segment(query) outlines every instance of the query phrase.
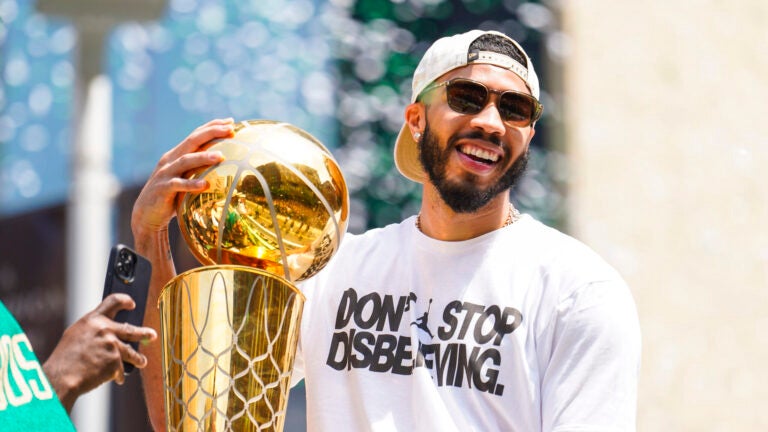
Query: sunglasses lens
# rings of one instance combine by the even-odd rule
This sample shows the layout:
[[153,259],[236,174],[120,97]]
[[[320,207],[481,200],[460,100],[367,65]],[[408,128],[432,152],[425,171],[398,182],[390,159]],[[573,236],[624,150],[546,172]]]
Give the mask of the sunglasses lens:
[[532,99],[522,94],[507,92],[502,95],[499,102],[499,111],[502,117],[506,121],[516,123],[525,123],[529,122],[533,119],[535,111],[535,104]]
[[[468,80],[458,79],[447,83],[447,103],[455,111],[461,114],[473,115],[482,111],[488,102],[489,91],[483,84]],[[498,110],[503,120],[510,123],[526,126],[535,120],[536,110],[536,102],[532,97],[516,92],[509,91],[501,94],[498,103]]]
[[447,101],[449,106],[458,113],[465,114],[477,114],[483,109],[487,101],[488,93],[487,89],[483,86],[477,83],[466,81],[458,81],[450,83],[447,87]]

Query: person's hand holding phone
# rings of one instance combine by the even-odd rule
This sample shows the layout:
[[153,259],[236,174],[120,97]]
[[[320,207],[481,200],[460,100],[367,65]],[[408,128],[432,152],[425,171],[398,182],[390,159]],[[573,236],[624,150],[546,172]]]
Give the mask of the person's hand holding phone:
[[[114,293],[122,293],[127,294],[135,301],[135,307],[121,310],[112,317],[117,323],[128,323],[134,326],[139,327],[143,325],[144,316],[152,268],[148,260],[125,245],[117,244],[112,248],[108,263],[103,294],[103,299]],[[125,374],[131,373],[135,366],[129,362],[124,362],[123,369]],[[138,341],[128,341],[134,350],[138,351]]]
[[42,367],[68,413],[77,397],[114,378],[119,385],[125,381],[123,362],[142,369],[147,363],[147,358],[129,344],[145,341],[154,341],[158,336],[152,328],[135,326],[126,322],[121,323],[114,320],[118,312],[134,310],[137,305],[128,294],[116,293],[107,296],[94,310],[85,315],[66,330],[51,355]]

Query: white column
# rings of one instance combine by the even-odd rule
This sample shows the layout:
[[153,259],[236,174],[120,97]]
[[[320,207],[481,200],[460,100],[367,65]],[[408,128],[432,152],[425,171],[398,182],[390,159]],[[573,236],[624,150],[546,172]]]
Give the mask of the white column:
[[[112,129],[112,92],[109,78],[104,75],[98,75],[83,85],[83,113],[78,118],[76,141],[71,159],[73,175],[68,212],[68,275],[67,322],[71,324],[98,305],[101,299],[108,256],[112,241],[112,203],[117,191],[117,183],[111,173]],[[78,399],[72,411],[72,417],[78,432],[103,432],[108,430],[110,399],[109,385],[103,385]]]

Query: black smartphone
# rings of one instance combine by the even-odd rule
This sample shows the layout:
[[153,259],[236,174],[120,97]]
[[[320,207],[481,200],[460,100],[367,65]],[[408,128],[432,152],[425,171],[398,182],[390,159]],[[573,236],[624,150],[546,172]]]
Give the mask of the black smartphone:
[[[143,326],[144,315],[148,292],[151,273],[151,264],[148,260],[125,245],[117,244],[111,250],[108,263],[102,300],[112,293],[125,293],[131,296],[136,303],[136,307],[132,310],[120,310],[113,320],[119,322],[125,322],[137,326]],[[124,361],[124,370],[127,375],[136,368],[131,364]],[[134,349],[138,349],[138,342],[130,342]]]

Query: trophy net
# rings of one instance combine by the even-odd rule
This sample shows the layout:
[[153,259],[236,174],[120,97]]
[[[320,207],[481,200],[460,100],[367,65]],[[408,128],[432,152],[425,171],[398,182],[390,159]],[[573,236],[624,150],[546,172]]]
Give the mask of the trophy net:
[[163,355],[165,366],[166,417],[169,429],[179,431],[281,431],[284,423],[299,324],[305,297],[288,282],[260,270],[236,266],[210,266],[190,271],[179,276],[165,288],[160,298]]

